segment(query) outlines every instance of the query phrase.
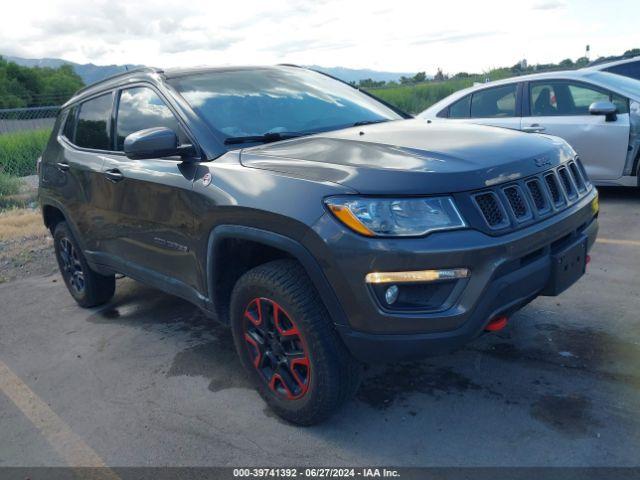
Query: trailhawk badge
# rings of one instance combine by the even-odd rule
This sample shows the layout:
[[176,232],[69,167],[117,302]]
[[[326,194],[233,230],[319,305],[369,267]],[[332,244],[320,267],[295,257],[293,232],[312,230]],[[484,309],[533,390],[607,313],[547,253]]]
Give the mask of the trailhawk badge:
[[202,182],[205,187],[210,185],[212,181],[212,177],[211,173],[207,173],[203,176],[202,181]]

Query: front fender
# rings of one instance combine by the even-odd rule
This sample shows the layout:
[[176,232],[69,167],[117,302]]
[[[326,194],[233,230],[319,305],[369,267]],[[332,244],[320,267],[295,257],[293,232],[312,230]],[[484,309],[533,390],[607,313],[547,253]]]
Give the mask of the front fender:
[[257,228],[240,225],[219,225],[212,230],[208,238],[207,257],[207,288],[209,297],[214,305],[220,305],[220,300],[217,296],[214,286],[218,277],[224,270],[221,266],[221,260],[219,256],[221,242],[226,239],[239,239],[251,241],[284,251],[300,262],[312,282],[335,324],[347,326],[346,315],[340,304],[336,295],[317,261],[308,249],[300,242],[284,235]]

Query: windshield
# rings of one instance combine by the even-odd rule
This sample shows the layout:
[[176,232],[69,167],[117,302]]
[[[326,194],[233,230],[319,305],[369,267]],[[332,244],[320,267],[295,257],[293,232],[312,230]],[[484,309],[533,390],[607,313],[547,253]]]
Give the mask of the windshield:
[[611,73],[603,72],[599,72],[590,73],[586,76],[601,83],[618,92],[630,97],[635,100],[640,100],[640,81],[627,77]]
[[376,100],[343,83],[316,72],[294,67],[258,68],[252,70],[238,70],[206,72],[173,78],[168,81],[186,100],[191,106],[211,127],[230,138],[260,136],[269,133],[306,133],[339,129],[359,123],[375,122],[401,119],[402,117]]

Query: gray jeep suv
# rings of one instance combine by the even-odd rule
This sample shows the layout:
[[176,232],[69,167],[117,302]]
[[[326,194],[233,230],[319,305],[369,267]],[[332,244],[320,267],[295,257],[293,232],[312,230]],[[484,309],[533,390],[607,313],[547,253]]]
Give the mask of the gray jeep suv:
[[114,294],[116,272],[193,302],[212,318],[230,325],[240,359],[263,398],[282,417],[297,424],[312,424],[325,418],[357,390],[363,362],[398,361],[448,351],[485,332],[503,327],[508,317],[539,295],[558,295],[583,275],[597,230],[598,197],[574,151],[559,138],[470,125],[448,125],[418,121],[377,99],[327,75],[294,66],[176,70],[141,69],[108,79],[81,90],[63,106],[40,164],[40,199],[45,225],[52,231],[58,264],[71,295],[83,308],[107,303]]

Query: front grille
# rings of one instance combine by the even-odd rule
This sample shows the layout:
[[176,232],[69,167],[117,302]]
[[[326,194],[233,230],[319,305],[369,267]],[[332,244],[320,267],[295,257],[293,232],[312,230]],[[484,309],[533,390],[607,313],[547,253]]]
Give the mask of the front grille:
[[590,183],[589,179],[583,164],[582,163],[580,159],[576,157],[575,163],[577,164],[579,172],[584,182],[586,188],[587,187],[588,187]]
[[506,223],[506,217],[497,197],[493,192],[487,192],[475,196],[475,201],[489,226],[495,228]]
[[518,220],[529,218],[529,210],[526,201],[523,196],[521,192],[519,187],[514,185],[504,188],[503,190],[508,201],[512,211]]
[[583,179],[576,164],[572,162],[569,164],[569,168],[571,172],[578,189],[580,192],[584,191],[586,187]]
[[577,194],[575,190],[574,186],[570,178],[568,170],[564,167],[558,168],[558,173],[561,179],[565,192],[569,198],[574,198]]
[[554,205],[558,205],[563,203],[563,198],[560,192],[559,187],[555,174],[551,173],[545,176],[545,181],[549,189],[551,196]]
[[576,202],[590,191],[592,187],[583,171],[583,167],[577,158],[565,165],[507,184],[488,188],[471,194],[471,198],[485,223],[490,229],[502,234],[516,228],[529,224],[563,209]]
[[543,192],[542,187],[539,180],[535,179],[527,182],[526,184],[532,199],[535,207],[539,212],[543,212],[549,210],[549,206],[545,195]]

